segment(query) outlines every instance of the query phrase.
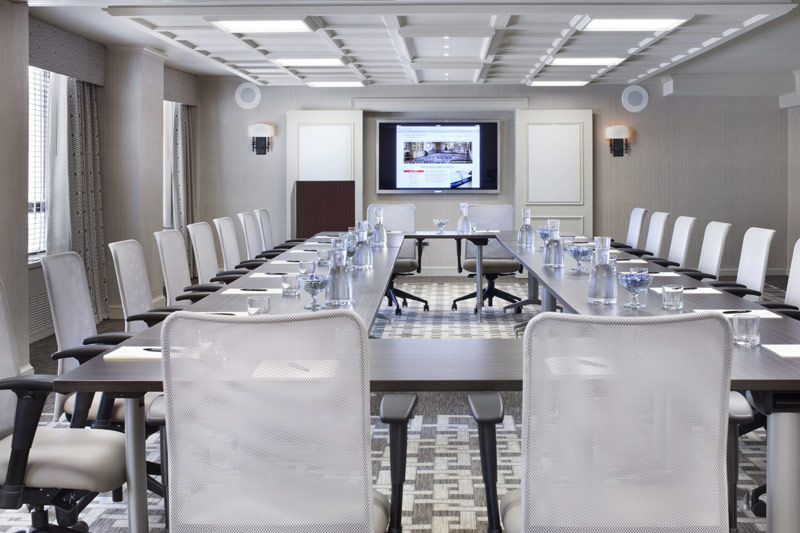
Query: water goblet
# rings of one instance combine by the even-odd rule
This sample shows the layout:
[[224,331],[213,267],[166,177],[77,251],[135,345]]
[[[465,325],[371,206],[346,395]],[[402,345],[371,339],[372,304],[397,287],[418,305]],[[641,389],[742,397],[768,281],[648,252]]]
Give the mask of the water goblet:
[[445,228],[449,221],[449,219],[442,219],[436,218],[438,219],[433,219],[434,224],[439,228],[439,232],[437,233],[443,233]]
[[312,296],[312,302],[304,307],[304,309],[308,309],[313,311],[325,308],[325,305],[318,303],[317,296],[328,288],[329,276],[314,274],[309,274],[300,278],[300,283],[304,290]]
[[649,273],[647,268],[631,268],[629,272],[619,273],[618,278],[621,286],[626,290],[631,293],[631,301],[623,307],[634,309],[641,309],[647,306],[639,301],[639,295],[648,289],[652,281],[652,277]]
[[582,261],[589,259],[594,251],[594,245],[590,243],[573,243],[573,244],[567,247],[567,253],[578,263],[572,269],[579,273],[586,271],[582,266]]
[[536,230],[536,234],[540,239],[542,243],[539,248],[543,250],[545,243],[549,237],[549,227],[546,225],[539,225]]

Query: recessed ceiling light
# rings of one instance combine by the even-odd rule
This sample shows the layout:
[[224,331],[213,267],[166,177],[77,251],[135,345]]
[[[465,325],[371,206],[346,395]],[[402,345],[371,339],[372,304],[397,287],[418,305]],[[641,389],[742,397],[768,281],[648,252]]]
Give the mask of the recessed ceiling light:
[[650,74],[657,71],[658,69],[658,67],[654,67],[647,70],[647,73]]
[[582,86],[586,85],[589,81],[531,81],[529,86],[553,87],[558,86]]
[[768,17],[770,15],[764,14],[760,14],[752,17],[744,21],[743,24],[745,27],[764,19]]
[[445,50],[446,49],[449,49],[450,48],[449,45],[444,45]]
[[696,47],[692,47],[694,48],[690,48],[687,52],[689,53],[687,54],[692,54],[700,50],[700,48]]
[[607,31],[611,32],[640,31],[669,31],[677,27],[687,21],[684,19],[593,19],[582,31]]
[[557,57],[552,61],[551,65],[556,66],[611,66],[616,65],[623,61],[625,58],[609,57],[584,57],[580,58],[564,57]]
[[702,43],[702,46],[705,47],[709,46],[719,41],[720,39],[719,37],[715,37],[707,40]]
[[648,37],[639,42],[639,47],[643,47],[648,45],[649,44],[654,41],[654,38],[650,37]]
[[286,58],[282,59],[273,59],[272,61],[280,66],[289,67],[314,67],[337,66],[344,66],[344,64],[340,58]]
[[445,53],[442,55],[446,56],[449,56],[449,53]]
[[444,39],[448,39],[451,37],[447,35],[446,36],[445,34]]
[[679,54],[673,57],[672,56],[672,61],[675,62],[687,56],[684,54]]
[[211,21],[212,24],[227,32],[236,33],[285,33],[312,32],[311,28],[302,20],[227,20],[225,21]]
[[321,88],[336,88],[359,87],[364,87],[363,83],[359,81],[311,81],[307,82],[308,87]]

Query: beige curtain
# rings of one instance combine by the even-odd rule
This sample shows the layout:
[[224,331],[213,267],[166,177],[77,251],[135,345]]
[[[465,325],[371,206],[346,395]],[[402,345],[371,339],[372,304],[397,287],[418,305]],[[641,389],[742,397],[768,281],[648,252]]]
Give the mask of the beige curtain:
[[194,108],[183,104],[176,104],[172,107],[174,111],[173,122],[173,145],[172,188],[172,224],[174,229],[178,230],[183,234],[187,249],[187,258],[189,262],[190,271],[193,271],[193,257],[188,247],[190,241],[187,226],[194,221],[194,164]]

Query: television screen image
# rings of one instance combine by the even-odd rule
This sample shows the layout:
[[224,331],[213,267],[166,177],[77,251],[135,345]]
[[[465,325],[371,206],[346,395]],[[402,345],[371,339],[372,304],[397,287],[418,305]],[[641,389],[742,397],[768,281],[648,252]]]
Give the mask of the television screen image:
[[497,122],[482,123],[379,123],[378,192],[442,192],[449,190],[464,192],[493,192],[497,190]]

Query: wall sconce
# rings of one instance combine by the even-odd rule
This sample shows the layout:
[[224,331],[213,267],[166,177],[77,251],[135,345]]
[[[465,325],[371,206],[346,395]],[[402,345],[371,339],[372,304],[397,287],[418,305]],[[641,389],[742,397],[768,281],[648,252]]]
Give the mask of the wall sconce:
[[620,157],[629,152],[629,144],[628,140],[632,137],[632,131],[629,127],[621,125],[613,125],[615,126],[610,126],[605,129],[605,136],[609,141],[609,146],[611,154],[615,157]]
[[249,126],[248,133],[252,140],[251,149],[258,155],[264,155],[271,150],[272,139],[275,135],[275,128],[273,125],[266,123],[257,123]]

